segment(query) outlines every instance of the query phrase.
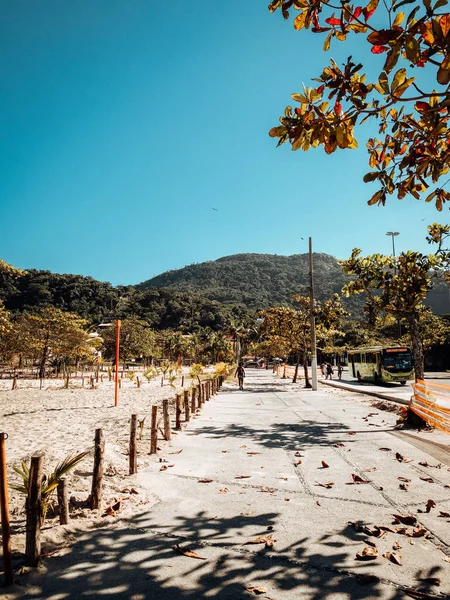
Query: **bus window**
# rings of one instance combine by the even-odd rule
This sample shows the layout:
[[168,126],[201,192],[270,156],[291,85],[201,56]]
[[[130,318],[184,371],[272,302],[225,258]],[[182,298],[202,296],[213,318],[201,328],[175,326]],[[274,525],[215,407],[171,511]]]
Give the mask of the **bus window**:
[[394,352],[387,350],[383,350],[383,364],[384,368],[393,373],[396,372],[406,371],[410,371],[413,367],[412,362],[412,358],[411,354],[409,350]]
[[366,356],[366,362],[372,364],[374,364],[376,361],[375,354],[373,353],[367,353]]

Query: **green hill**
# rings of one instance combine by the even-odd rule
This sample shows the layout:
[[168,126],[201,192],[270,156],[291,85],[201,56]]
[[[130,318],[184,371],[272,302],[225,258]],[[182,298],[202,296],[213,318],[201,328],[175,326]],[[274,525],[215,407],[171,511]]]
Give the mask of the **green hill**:
[[[220,302],[242,304],[255,309],[277,305],[290,304],[293,293],[299,293],[305,295],[309,293],[309,267],[308,254],[284,256],[265,254],[236,254],[211,261],[190,265],[180,269],[166,272],[139,284],[135,287],[142,290],[149,287],[174,289],[203,293],[209,298]],[[335,293],[339,293],[348,277],[343,274],[335,258],[326,254],[314,254],[314,280],[317,299],[325,300]],[[361,301],[353,299],[354,306],[361,306]]]

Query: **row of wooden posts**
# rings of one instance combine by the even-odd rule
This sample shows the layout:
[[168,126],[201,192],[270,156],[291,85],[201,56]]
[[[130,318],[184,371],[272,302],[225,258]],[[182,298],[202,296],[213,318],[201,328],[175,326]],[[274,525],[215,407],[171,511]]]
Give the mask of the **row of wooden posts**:
[[[40,560],[41,548],[40,538],[41,526],[41,492],[42,486],[44,453],[36,453],[31,458],[28,494],[26,505],[26,565],[37,566]],[[218,392],[223,382],[223,377],[214,377],[176,395],[175,408],[175,430],[182,430],[182,415],[184,411],[184,422],[189,422],[191,418],[202,405]],[[6,454],[5,443],[8,435],[0,432],[0,497],[3,555],[5,579],[5,585],[13,584],[13,576],[10,539],[10,528],[6,470]],[[88,501],[91,510],[102,509],[103,467],[105,443],[103,429],[99,428],[95,430],[93,475],[91,491]],[[129,475],[137,473],[137,441],[138,415],[131,414],[129,450]],[[58,483],[57,491],[60,519],[60,524],[69,524],[69,509],[67,481],[64,476]],[[158,406],[152,406],[151,419],[150,454],[157,454],[158,414]],[[165,440],[172,440],[169,399],[165,399],[162,404],[163,424],[162,432]]]

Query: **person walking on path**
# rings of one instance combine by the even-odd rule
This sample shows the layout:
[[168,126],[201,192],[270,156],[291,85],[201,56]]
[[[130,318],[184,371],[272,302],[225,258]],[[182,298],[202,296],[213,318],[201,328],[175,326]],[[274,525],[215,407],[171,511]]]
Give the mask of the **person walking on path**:
[[339,363],[338,366],[338,379],[341,380],[343,369],[343,367],[341,363]]
[[330,363],[328,361],[325,365],[326,379],[332,379],[333,369]]
[[237,375],[240,390],[243,390],[243,386],[245,374],[245,372],[242,361],[240,362],[235,372],[235,378]]

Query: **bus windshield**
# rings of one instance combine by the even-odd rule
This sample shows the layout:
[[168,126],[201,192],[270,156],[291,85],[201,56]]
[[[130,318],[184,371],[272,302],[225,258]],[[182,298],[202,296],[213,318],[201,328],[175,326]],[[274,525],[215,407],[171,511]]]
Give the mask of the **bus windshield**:
[[412,358],[410,350],[395,351],[389,350],[383,350],[383,367],[391,372],[410,371],[412,368]]

